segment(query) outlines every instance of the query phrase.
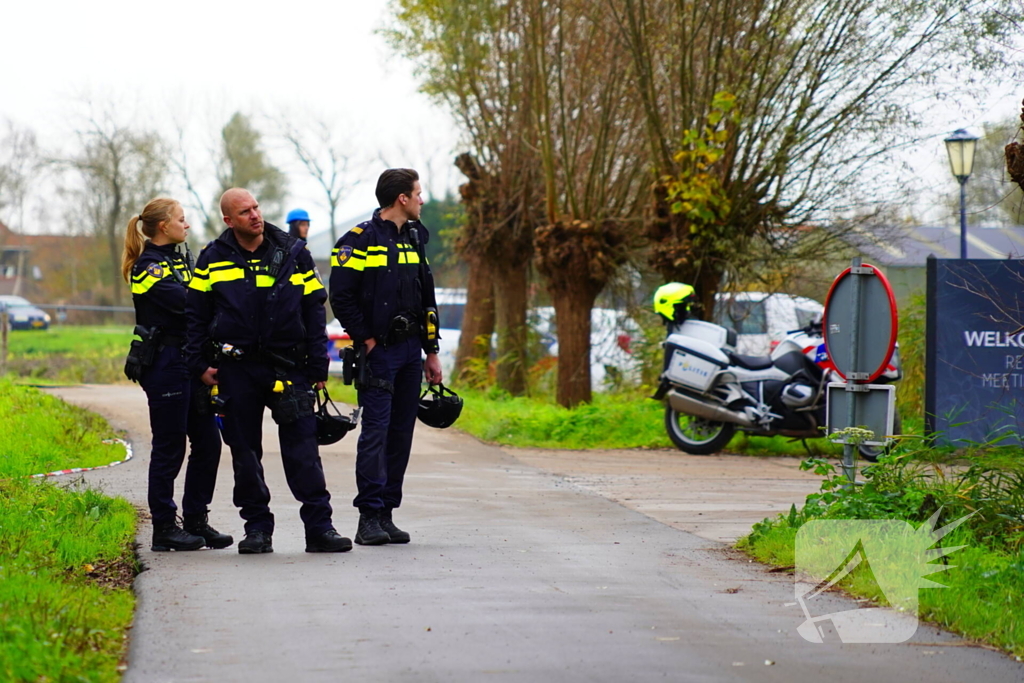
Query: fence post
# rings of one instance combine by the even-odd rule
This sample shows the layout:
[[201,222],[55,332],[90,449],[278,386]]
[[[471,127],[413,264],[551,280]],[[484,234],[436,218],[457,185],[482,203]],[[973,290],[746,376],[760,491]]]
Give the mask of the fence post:
[[8,313],[5,307],[0,312],[0,379],[6,375],[6,366],[8,351]]

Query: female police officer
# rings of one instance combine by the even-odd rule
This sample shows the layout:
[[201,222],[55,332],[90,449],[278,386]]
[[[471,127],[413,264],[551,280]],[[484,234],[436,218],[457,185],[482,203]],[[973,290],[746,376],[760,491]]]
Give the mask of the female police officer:
[[[152,551],[195,550],[203,547],[224,548],[233,544],[233,538],[212,528],[207,522],[208,506],[212,499],[221,450],[221,443],[214,416],[207,405],[202,405],[201,383],[187,371],[182,352],[185,334],[185,301],[187,284],[192,276],[191,268],[176,247],[184,242],[189,227],[180,204],[173,199],[159,198],[149,202],[140,215],[132,217],[128,224],[122,261],[122,274],[131,286],[137,325],[145,328],[144,343],[154,345],[151,363],[139,369],[139,380],[148,397],[152,435],[152,448],[149,472],[148,499],[154,529]],[[175,480],[184,461],[187,436],[191,443],[182,501],[184,528],[178,525],[173,497]]]

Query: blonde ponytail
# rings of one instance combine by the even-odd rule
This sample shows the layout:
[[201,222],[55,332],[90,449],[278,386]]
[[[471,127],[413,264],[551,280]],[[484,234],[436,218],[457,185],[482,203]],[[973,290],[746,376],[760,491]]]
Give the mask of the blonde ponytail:
[[130,283],[132,270],[144,247],[144,237],[139,228],[140,216],[133,216],[129,222],[125,237],[121,268],[123,277],[126,282]]
[[153,239],[160,225],[171,220],[174,210],[181,205],[176,200],[167,198],[157,198],[149,202],[140,214],[130,219],[126,231],[121,265],[122,275],[126,282],[130,283],[132,269],[144,249],[146,238]]

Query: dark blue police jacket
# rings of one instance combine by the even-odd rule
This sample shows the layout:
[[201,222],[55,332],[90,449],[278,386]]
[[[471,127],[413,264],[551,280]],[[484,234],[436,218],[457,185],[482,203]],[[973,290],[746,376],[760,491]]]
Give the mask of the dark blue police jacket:
[[[330,299],[333,312],[354,342],[358,344],[370,338],[382,341],[386,338],[392,320],[398,313],[403,299],[399,290],[402,280],[398,275],[398,268],[417,269],[417,278],[421,275],[420,290],[423,309],[437,308],[432,272],[425,258],[425,246],[429,240],[429,231],[417,221],[409,221],[400,234],[393,222],[382,219],[378,208],[372,218],[351,229],[340,238],[332,251],[330,283]],[[421,245],[418,249],[405,239],[409,228],[416,228]],[[423,350],[428,353],[438,353],[438,345],[435,339],[423,342]],[[420,262],[420,253],[424,254],[424,262]],[[424,320],[418,320],[419,325],[424,325]]]
[[192,274],[184,257],[173,244],[158,245],[146,240],[145,247],[133,266],[131,277],[131,291],[136,313],[136,324],[149,328],[159,327],[165,335],[170,335],[184,338],[186,332],[185,313],[186,291]]
[[186,298],[187,334],[186,357],[189,368],[200,374],[212,364],[204,352],[212,341],[222,344],[227,343],[251,353],[267,350],[297,361],[311,382],[326,380],[328,367],[325,302],[328,297],[306,243],[265,222],[264,240],[269,247],[261,260],[241,247],[230,228],[205,247],[199,256]]

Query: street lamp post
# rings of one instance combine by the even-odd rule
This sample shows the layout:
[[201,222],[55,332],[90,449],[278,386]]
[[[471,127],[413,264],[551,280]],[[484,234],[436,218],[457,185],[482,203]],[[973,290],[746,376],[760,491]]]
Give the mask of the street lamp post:
[[978,137],[963,129],[958,129],[944,140],[949,158],[952,173],[960,185],[960,259],[967,259],[967,243],[966,236],[967,232],[966,217],[966,195],[965,186],[972,171]]

